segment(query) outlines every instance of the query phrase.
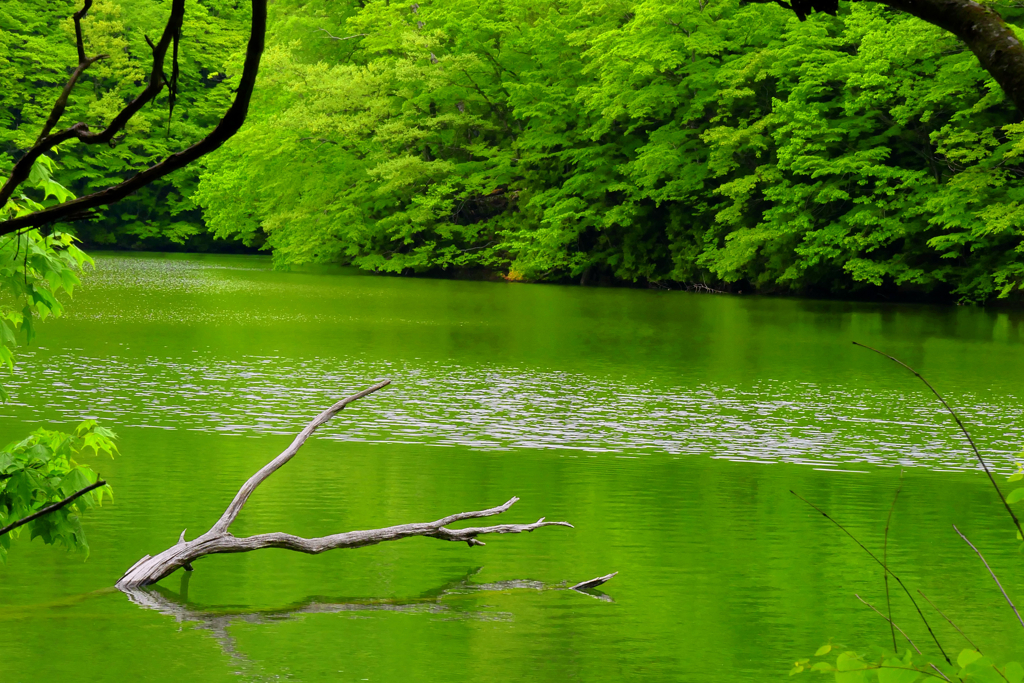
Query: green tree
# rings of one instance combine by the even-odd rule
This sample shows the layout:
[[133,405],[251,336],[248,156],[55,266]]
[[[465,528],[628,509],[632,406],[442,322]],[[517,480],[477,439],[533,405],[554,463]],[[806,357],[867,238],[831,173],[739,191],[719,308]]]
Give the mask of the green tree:
[[288,32],[273,34],[250,124],[204,166],[196,198],[213,233],[272,250],[277,264],[338,261],[381,272],[432,272],[471,268],[497,270],[511,279],[713,284],[717,287],[806,294],[893,293],[982,301],[1019,292],[1024,273],[1020,178],[1021,129],[1001,88],[955,37],[921,20],[869,4],[854,4],[833,16],[802,22],[785,8],[736,2],[633,0],[468,3],[452,0],[400,7],[381,0],[323,16],[283,4]]

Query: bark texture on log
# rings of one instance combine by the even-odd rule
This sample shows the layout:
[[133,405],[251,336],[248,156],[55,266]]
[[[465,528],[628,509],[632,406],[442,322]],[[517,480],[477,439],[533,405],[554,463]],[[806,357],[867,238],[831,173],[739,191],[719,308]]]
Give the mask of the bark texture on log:
[[[996,81],[1020,114],[1024,114],[1024,48],[1012,29],[991,5],[983,5],[973,0],[858,0],[878,3],[912,15],[952,33],[970,49],[984,68]],[[755,3],[773,3],[793,11],[802,22],[814,11],[836,16],[838,8],[838,0],[746,0]]]
[[498,515],[506,511],[520,499],[514,497],[502,505],[484,510],[453,514],[432,522],[403,524],[379,529],[346,532],[317,538],[306,538],[279,532],[262,534],[241,538],[233,536],[228,529],[250,496],[260,484],[292,458],[312,433],[350,403],[378,390],[389,384],[391,380],[385,380],[335,404],[320,414],[302,430],[289,447],[250,478],[241,488],[218,521],[208,531],[192,541],[186,541],[184,530],[177,544],[154,556],[145,556],[129,569],[117,582],[116,587],[125,590],[155,583],[180,568],[190,569],[193,561],[210,554],[246,552],[263,548],[281,548],[312,554],[340,548],[355,548],[415,536],[425,536],[441,540],[466,542],[470,546],[485,544],[476,537],[489,534],[523,533],[547,526],[573,527],[567,522],[548,522],[543,518],[530,524],[511,524],[453,529],[446,528],[455,522]]

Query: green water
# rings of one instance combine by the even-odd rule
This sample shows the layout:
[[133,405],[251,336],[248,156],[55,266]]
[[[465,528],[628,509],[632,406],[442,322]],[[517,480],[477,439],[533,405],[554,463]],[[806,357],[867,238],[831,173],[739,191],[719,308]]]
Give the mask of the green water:
[[[997,659],[1023,656],[1022,632],[978,561],[950,529],[955,522],[985,553],[1009,592],[1024,602],[1024,562],[1002,513],[951,424],[909,375],[849,341],[880,346],[916,366],[957,402],[996,468],[1007,473],[1024,440],[1021,400],[1023,315],[1019,312],[372,277],[339,271],[273,272],[263,258],[106,255],[80,291],[66,318],[40,327],[39,345],[22,353],[0,429],[7,440],[40,425],[96,418],[118,430],[123,457],[97,465],[116,490],[116,501],[85,519],[93,554],[88,560],[23,538],[0,571],[1,681],[13,681],[753,681],[785,679],[790,663],[832,638],[859,648],[887,642],[888,626],[853,597],[885,603],[880,571],[854,545],[788,493],[791,488],[833,512],[873,547],[879,547],[891,496],[904,469],[907,480],[892,522],[890,558],[907,583],[922,589]],[[282,449],[307,420],[331,402],[384,376],[395,384],[342,413],[257,491],[232,529],[236,535],[285,530],[305,537],[433,518],[522,498],[501,521],[568,520],[576,526],[487,539],[485,548],[421,538],[316,556],[273,550],[205,558],[185,584],[178,573],[135,600],[108,588],[136,559],[207,530],[245,479]],[[925,649],[929,640],[905,601],[897,600],[893,616]],[[595,596],[564,590],[564,584],[619,571]],[[938,616],[932,622],[950,650],[964,644]]]

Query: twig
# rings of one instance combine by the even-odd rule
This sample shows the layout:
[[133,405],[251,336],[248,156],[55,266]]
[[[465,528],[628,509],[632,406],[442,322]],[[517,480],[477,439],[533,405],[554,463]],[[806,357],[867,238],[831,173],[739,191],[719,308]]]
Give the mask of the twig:
[[1022,619],[1017,609],[1003,587],[995,574],[987,562],[982,554],[955,525],[952,526],[959,536],[974,550],[985,565],[996,584],[999,588],[1007,602],[1024,628],[1024,619]]
[[[90,66],[97,61],[105,58],[109,55],[103,54],[90,58],[86,58],[80,63],[72,74],[55,103],[48,118],[43,127],[37,139],[35,144],[39,144],[51,131],[59,121],[65,110],[68,98],[73,88],[84,71]],[[10,191],[13,193],[13,186]]]
[[572,590],[584,590],[594,588],[605,583],[615,576],[616,576],[618,572],[613,572],[613,573],[578,583],[570,588]]
[[327,34],[330,39],[335,40],[341,41],[348,40],[358,37],[368,36],[369,34],[364,33],[356,34],[345,37],[338,37],[333,35],[324,29],[319,27],[316,31],[321,31]]
[[47,136],[62,116],[70,93],[82,73],[94,62],[107,57],[108,55],[102,54],[92,58],[88,58],[85,51],[83,34],[81,22],[91,7],[93,0],[83,0],[83,7],[72,15],[75,29],[76,44],[78,59],[78,65],[65,85],[39,135],[36,141],[36,145]]
[[902,361],[877,349],[855,341],[853,344],[877,353],[887,358],[908,370],[926,385],[938,399],[954,419],[970,445],[977,459],[983,468],[1004,506],[1021,535],[1024,539],[1024,529],[1001,491],[985,461],[982,457],[970,434],[958,415],[937,390],[918,372]]
[[962,635],[972,648],[981,654],[981,651],[952,620],[948,617],[919,589],[918,592],[949,624]]
[[918,654],[922,654],[920,650],[907,634],[888,617],[872,605],[866,601],[857,594],[855,594],[855,597],[889,622],[890,626],[896,630],[898,630],[914,649]]
[[878,564],[883,567],[884,571],[895,579],[908,597],[914,606],[932,638],[947,663],[952,664],[950,659],[942,647],[915,599],[900,578],[880,560],[850,532],[838,522],[814,504],[809,502],[794,491],[790,490],[792,494],[811,507],[835,525],[847,535]]
[[[903,484],[904,471],[901,469],[900,478],[900,483],[894,495],[890,508],[885,528],[883,551],[883,564],[887,569],[887,544],[892,514]],[[883,575],[886,594],[886,600],[888,616],[891,628],[891,632],[894,652],[896,652],[897,648],[894,628],[895,626],[892,621],[890,593],[889,588],[887,571],[883,571]]]
[[107,481],[97,480],[98,481],[76,492],[64,499],[39,510],[35,513],[10,524],[0,529],[0,536],[2,536],[10,532],[10,531],[49,513],[57,510],[69,504],[81,496],[99,487],[106,485]]

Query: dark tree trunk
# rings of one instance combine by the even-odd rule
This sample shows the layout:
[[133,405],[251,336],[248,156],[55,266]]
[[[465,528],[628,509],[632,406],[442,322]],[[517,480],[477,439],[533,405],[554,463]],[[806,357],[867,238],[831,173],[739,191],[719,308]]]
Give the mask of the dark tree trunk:
[[879,0],[882,4],[912,15],[952,33],[969,47],[981,64],[999,84],[1020,113],[1024,113],[1024,48],[1012,29],[992,7],[982,5],[972,0]]
[[[189,164],[219,147],[237,132],[245,120],[264,48],[267,16],[267,0],[251,0],[252,15],[249,39],[241,77],[233,102],[217,126],[204,138],[190,147],[168,157],[118,184],[52,207],[0,222],[0,235],[89,216],[96,209],[116,202],[158,179]],[[55,133],[50,133],[63,114],[67,99],[82,72],[95,61],[105,56],[86,58],[80,23],[92,4],[92,0],[84,0],[83,9],[74,15],[79,63],[57,101],[37,141],[16,164],[10,176],[0,189],[1,206],[29,176],[32,163],[41,155],[61,142],[73,139],[85,144],[117,144],[116,134],[122,131],[129,119],[143,107],[151,102],[167,84],[163,76],[163,67],[167,49],[174,43],[175,60],[172,71],[176,71],[176,39],[185,18],[185,0],[173,0],[170,17],[159,43],[150,43],[153,54],[153,65],[147,87],[113,119],[103,131],[94,134],[83,121]],[[171,97],[173,102],[174,89],[172,84]]]
[[[970,48],[983,67],[996,81],[1020,113],[1024,115],[1024,49],[1013,30],[991,6],[985,6],[971,0],[859,0],[879,3],[916,17],[950,32]],[[813,12],[821,12],[834,16],[838,13],[838,0],[745,0],[749,2],[777,4],[794,12],[802,22]]]

